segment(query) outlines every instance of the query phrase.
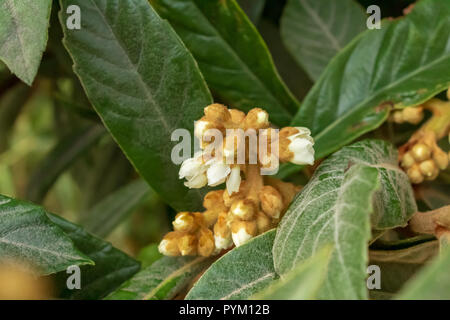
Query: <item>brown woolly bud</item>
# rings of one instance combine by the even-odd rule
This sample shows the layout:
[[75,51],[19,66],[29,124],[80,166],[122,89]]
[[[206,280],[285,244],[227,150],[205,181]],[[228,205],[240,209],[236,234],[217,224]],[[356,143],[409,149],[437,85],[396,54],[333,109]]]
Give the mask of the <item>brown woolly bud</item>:
[[445,170],[448,166],[449,162],[449,158],[446,152],[442,151],[441,149],[437,147],[433,152],[433,159],[440,170]]
[[260,233],[262,233],[271,229],[273,224],[272,223],[271,219],[264,214],[264,213],[260,211],[260,212],[257,213],[256,220],[258,231]]
[[206,257],[211,255],[214,251],[215,247],[214,240],[214,236],[211,230],[210,230],[206,228],[201,228],[198,232],[197,236],[198,238],[197,251],[200,256],[204,256]]
[[215,225],[214,226],[214,234],[215,246],[217,250],[223,249],[227,249],[232,246],[231,230],[230,229],[228,225],[227,217],[227,213],[220,213],[218,217],[218,219]]
[[405,107],[407,108],[403,109],[403,119],[408,122],[412,124],[416,124],[420,123],[423,119],[423,108],[421,107]]
[[418,143],[414,145],[411,150],[411,154],[417,162],[420,162],[430,159],[431,154],[431,150],[430,149],[426,144],[422,143]]
[[283,203],[284,209],[286,209],[292,201],[296,195],[301,189],[301,186],[297,186],[293,184],[288,182],[284,182],[278,179],[271,178],[267,178],[267,183],[275,188],[282,196]]
[[176,215],[174,220],[172,223],[173,226],[175,231],[188,232],[194,232],[197,228],[198,227],[195,221],[194,215],[192,213],[188,212],[181,212]]
[[407,174],[413,184],[419,184],[423,182],[424,178],[418,165],[416,163],[415,165],[408,169]]
[[434,161],[430,159],[424,161],[419,164],[419,168],[421,172],[424,177],[431,177],[434,175],[437,168]]
[[237,109],[230,109],[229,112],[231,116],[231,121],[236,124],[240,124],[245,118],[245,113]]
[[231,120],[231,116],[229,111],[225,105],[215,103],[208,106],[204,108],[205,117],[209,120],[214,122],[225,123]]
[[250,220],[254,218],[255,214],[255,205],[253,201],[249,199],[243,199],[237,201],[233,203],[230,209],[230,211],[233,216],[242,220]]
[[243,121],[243,129],[245,130],[250,129],[254,129],[256,130],[266,128],[269,126],[269,116],[267,112],[259,108],[254,108],[249,111]]
[[[201,141],[208,141],[208,144],[212,142],[211,136],[212,138],[214,135],[214,131],[211,129],[215,129],[218,130],[222,133],[224,132],[224,128],[222,124],[220,122],[212,121],[206,118],[207,117],[202,117],[201,119],[195,122],[194,131],[194,135]],[[212,130],[209,133],[208,130]]]
[[411,152],[406,152],[403,156],[401,162],[402,167],[407,169],[408,168],[412,167],[415,163],[415,160],[411,154]]
[[203,203],[204,208],[209,209],[216,209],[220,208],[221,211],[225,211],[221,209],[226,209],[223,198],[224,190],[214,190],[216,191],[211,191],[206,194],[204,198]]
[[217,222],[219,211],[214,209],[210,209],[212,210],[207,210],[203,212],[203,216],[205,224],[206,227],[210,227],[214,225]]
[[183,233],[178,231],[174,231],[166,234],[163,239],[160,243],[158,247],[160,253],[167,256],[176,256],[180,255],[180,249],[179,251],[178,241],[183,234]]
[[231,223],[231,227],[232,237],[234,243],[237,247],[243,244],[253,237],[257,235],[257,225],[256,221],[249,221],[235,220]]
[[182,234],[178,239],[178,247],[180,252],[182,256],[196,255],[197,253],[197,237],[193,234]]
[[279,218],[282,212],[283,208],[283,203],[281,194],[272,186],[264,186],[259,193],[259,198],[261,203],[261,207],[265,214],[272,218],[277,219]]

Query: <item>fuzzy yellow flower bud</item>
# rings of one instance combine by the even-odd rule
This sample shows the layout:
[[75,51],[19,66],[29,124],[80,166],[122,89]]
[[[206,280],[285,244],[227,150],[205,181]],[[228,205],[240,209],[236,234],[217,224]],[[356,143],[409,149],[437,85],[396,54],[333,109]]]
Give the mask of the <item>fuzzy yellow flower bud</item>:
[[252,200],[247,199],[243,199],[233,203],[230,209],[231,214],[237,218],[241,219],[242,220],[250,220],[254,218],[255,214],[255,205]]
[[449,162],[449,158],[446,152],[442,151],[441,149],[437,147],[433,152],[433,159],[440,170],[445,170],[448,166]]
[[197,225],[195,222],[194,216],[192,213],[188,212],[179,212],[175,217],[174,221],[172,223],[173,226],[175,231],[188,232],[192,232],[196,230],[197,229]]
[[420,169],[418,165],[416,164],[407,170],[407,174],[413,184],[419,184],[423,182],[424,181],[424,177],[422,174]]
[[223,213],[219,214],[218,219],[215,225],[214,226],[214,238],[216,250],[227,249],[231,247],[233,243],[231,235],[231,231],[228,225],[227,217],[227,213]]
[[407,169],[408,168],[412,167],[415,163],[415,159],[414,158],[411,154],[411,152],[406,152],[403,156],[401,162],[402,167]]
[[244,130],[250,129],[254,129],[256,130],[265,128],[269,127],[269,116],[267,112],[259,108],[254,108],[248,112],[243,121],[243,124]]
[[163,239],[160,243],[158,247],[159,252],[164,255],[169,256],[176,256],[180,255],[180,251],[178,245],[178,241],[179,239],[182,235],[182,233],[178,231],[174,231],[166,234]]
[[391,118],[393,121],[394,122],[398,124],[404,123],[405,120],[404,119],[402,111],[394,111],[392,114]]
[[403,119],[408,122],[412,124],[416,124],[420,123],[423,119],[423,108],[421,107],[405,107],[407,108],[403,109]]
[[235,124],[240,124],[245,118],[245,113],[237,109],[230,109],[229,112],[231,116],[231,121]]
[[430,159],[424,161],[419,164],[419,168],[421,172],[424,177],[432,177],[437,169],[434,161]]
[[282,213],[283,207],[283,203],[281,194],[272,186],[264,186],[259,193],[259,198],[261,202],[261,207],[265,214],[274,219],[278,219]]
[[236,246],[237,247],[243,244],[252,238],[257,235],[257,225],[256,221],[249,221],[235,220],[231,223],[231,227],[232,237],[233,241]]
[[420,143],[418,143],[414,145],[411,150],[411,154],[417,162],[426,161],[424,160],[430,159],[431,154],[431,150],[426,144]]
[[198,238],[197,251],[200,256],[202,256],[206,257],[211,255],[214,251],[215,247],[214,240],[214,236],[211,230],[210,230],[206,228],[201,228],[198,232],[197,236]]
[[178,239],[178,247],[180,252],[182,256],[186,256],[195,255],[197,254],[197,237],[193,234],[182,234]]
[[223,196],[224,190],[215,190],[207,193],[204,198],[203,203],[203,207],[207,209],[215,209],[218,207],[225,209],[225,205],[223,200]]
[[225,123],[231,120],[231,116],[229,111],[227,107],[221,104],[214,103],[204,108],[205,117],[209,120],[215,122],[221,123]]
[[261,211],[257,213],[256,220],[258,231],[260,233],[262,233],[269,230],[272,226],[272,222],[270,218],[266,216],[263,212],[261,212]]

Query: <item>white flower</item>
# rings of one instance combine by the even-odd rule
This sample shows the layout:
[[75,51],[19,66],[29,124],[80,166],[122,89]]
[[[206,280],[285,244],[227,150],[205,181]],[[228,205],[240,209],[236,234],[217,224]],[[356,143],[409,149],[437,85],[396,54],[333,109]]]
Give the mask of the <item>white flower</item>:
[[231,195],[235,192],[238,192],[240,187],[241,181],[240,171],[240,167],[238,166],[234,166],[231,170],[231,172],[227,180],[226,185],[227,191],[229,195]]
[[208,164],[207,175],[208,185],[213,187],[221,184],[225,182],[227,178],[231,171],[231,170],[230,166],[221,161],[215,160],[217,159],[213,159],[206,164]]
[[207,183],[207,177],[206,175],[207,167],[202,158],[202,152],[195,154],[193,158],[186,159],[182,164],[179,173],[179,178],[181,179],[186,178],[185,186],[192,188],[200,188],[204,187]]
[[302,165],[308,164],[310,165],[314,164],[314,147],[313,149],[314,142],[313,138],[310,136],[311,132],[308,128],[300,127],[295,127],[298,131],[297,133],[290,136],[288,138],[290,141],[288,148],[292,152],[293,156],[290,161],[295,164]]

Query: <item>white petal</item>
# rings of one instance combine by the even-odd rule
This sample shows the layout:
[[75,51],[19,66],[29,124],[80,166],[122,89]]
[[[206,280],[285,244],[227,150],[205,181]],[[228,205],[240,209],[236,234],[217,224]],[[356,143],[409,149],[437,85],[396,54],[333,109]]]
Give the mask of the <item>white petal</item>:
[[191,177],[187,177],[187,181],[183,184],[187,187],[190,188],[200,188],[204,187],[207,183],[207,178],[205,174],[203,173]]
[[194,125],[194,134],[197,138],[201,139],[208,126],[209,122],[207,121],[196,121]]
[[222,250],[223,249],[227,249],[231,247],[233,243],[233,242],[231,238],[232,237],[224,238],[218,235],[214,235],[215,243],[215,248],[218,249]]
[[182,164],[179,171],[179,178],[182,179],[186,177],[191,177],[201,173],[203,171],[204,171],[203,165],[201,162],[194,158],[190,158],[186,160],[182,162]]
[[292,139],[289,145],[289,149],[294,155],[290,162],[295,164],[302,165],[308,164],[310,165],[314,164],[314,151],[313,147],[314,143],[310,139],[304,138],[295,138],[297,139]]
[[231,195],[235,192],[238,192],[240,187],[241,181],[240,170],[240,166],[236,166],[231,169],[231,171],[230,175],[228,178],[226,184],[228,194]]
[[215,161],[210,166],[207,170],[207,174],[208,184],[210,186],[216,186],[224,182],[229,174],[230,174],[231,170],[230,166],[225,164],[224,163]]
[[268,113],[264,111],[259,111],[257,114],[257,121],[259,124],[263,124],[268,122],[268,117],[269,119]]
[[252,238],[252,236],[246,232],[245,228],[241,228],[237,233],[232,233],[232,237],[233,241],[236,246],[237,247],[243,244]]

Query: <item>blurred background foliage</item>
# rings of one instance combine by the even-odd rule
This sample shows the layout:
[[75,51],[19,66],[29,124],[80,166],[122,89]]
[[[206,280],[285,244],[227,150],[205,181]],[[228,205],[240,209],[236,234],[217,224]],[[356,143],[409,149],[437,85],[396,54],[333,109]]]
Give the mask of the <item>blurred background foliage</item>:
[[[58,5],[56,1],[52,13],[48,45],[38,75],[31,88],[22,83],[8,71],[4,65],[0,63],[0,194],[33,201],[43,205],[50,211],[59,213],[71,221],[77,222],[93,233],[106,238],[115,246],[136,257],[146,266],[159,257],[156,244],[171,227],[170,222],[176,213],[168,206],[142,181],[104,127],[91,106],[78,80],[72,71],[72,62],[61,42],[62,32],[57,19]],[[279,29],[279,20],[286,1],[274,0],[238,0],[258,29],[267,43],[281,76],[292,91],[301,101],[313,84],[306,73],[298,66],[282,44]],[[432,209],[448,203],[450,173],[446,172],[438,180],[421,185],[417,191],[421,198],[421,209]],[[393,123],[387,123],[369,136],[387,138],[399,144],[407,140],[415,127],[404,125],[393,128]],[[381,5],[383,18],[402,16],[402,10],[414,1],[408,0],[385,1],[359,0],[361,4],[366,7],[371,4]],[[303,184],[308,173],[290,179]],[[102,220],[102,215],[117,211],[117,215]]]

